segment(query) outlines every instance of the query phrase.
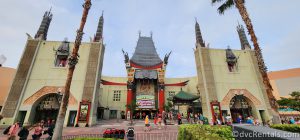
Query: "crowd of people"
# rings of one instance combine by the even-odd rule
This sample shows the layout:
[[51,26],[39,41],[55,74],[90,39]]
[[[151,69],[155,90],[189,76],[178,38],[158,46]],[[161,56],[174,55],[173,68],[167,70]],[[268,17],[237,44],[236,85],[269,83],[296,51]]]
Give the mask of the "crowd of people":
[[143,114],[141,114],[141,115],[145,122],[145,131],[150,131],[151,129],[150,120],[148,120],[153,118],[153,124],[156,128],[161,129],[162,129],[162,125],[163,126],[175,123],[175,120],[177,120],[177,124],[180,125],[182,124],[182,120],[184,117],[187,121],[187,123],[194,124],[208,124],[208,119],[205,117],[200,113],[194,113],[196,114],[188,113],[185,117],[183,113],[179,113],[179,111],[177,114],[172,112],[167,112],[163,111],[162,113],[153,114],[153,116],[149,116],[145,114],[145,118]]
[[45,124],[45,121],[41,120],[40,122],[33,125],[25,125],[21,126],[21,123],[17,122],[12,125],[8,127],[4,130],[3,134],[7,135],[7,139],[10,140],[17,140],[18,136],[19,138],[19,140],[27,140],[29,136],[29,133],[32,129],[33,131],[33,132],[31,136],[33,140],[39,140],[43,134],[48,135],[47,140],[51,140],[53,135],[53,133],[55,126],[55,120],[53,120],[47,121]]
[[281,118],[282,124],[300,124],[300,117],[283,117]]

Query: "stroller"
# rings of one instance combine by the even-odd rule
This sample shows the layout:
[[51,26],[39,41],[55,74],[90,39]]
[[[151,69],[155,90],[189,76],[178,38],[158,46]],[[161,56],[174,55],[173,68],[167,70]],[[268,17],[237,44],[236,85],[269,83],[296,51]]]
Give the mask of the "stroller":
[[134,140],[134,128],[132,127],[128,127],[127,132],[127,139],[130,140]]

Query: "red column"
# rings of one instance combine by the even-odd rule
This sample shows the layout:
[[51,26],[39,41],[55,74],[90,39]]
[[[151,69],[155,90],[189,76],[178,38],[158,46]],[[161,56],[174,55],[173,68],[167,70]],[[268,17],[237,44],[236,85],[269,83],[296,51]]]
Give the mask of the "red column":
[[159,91],[159,111],[161,114],[164,109],[165,99],[164,93],[164,89],[161,88]]
[[[128,88],[127,93],[127,101],[126,105],[130,105],[132,102],[132,97],[133,99],[132,95],[133,97],[132,89]],[[127,118],[127,113],[129,110],[128,106],[127,108],[126,106],[126,116]],[[132,112],[131,111],[131,113],[132,113]]]

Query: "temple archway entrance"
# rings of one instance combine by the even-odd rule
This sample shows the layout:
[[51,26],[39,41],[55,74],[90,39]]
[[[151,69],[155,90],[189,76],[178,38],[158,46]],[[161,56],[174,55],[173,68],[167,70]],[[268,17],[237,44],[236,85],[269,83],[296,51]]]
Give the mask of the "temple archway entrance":
[[241,94],[242,95],[236,95],[231,99],[230,104],[230,110],[232,118],[232,120],[234,123],[238,123],[237,121],[238,117],[241,117],[243,122],[245,122],[246,118],[250,116],[252,116],[252,108],[250,104],[251,101]]
[[44,120],[46,123],[49,120],[56,120],[59,110],[60,104],[60,100],[61,100],[58,94],[54,93],[52,94],[48,94],[46,95],[36,102],[36,104],[35,108],[32,108],[36,111],[35,112],[33,123],[36,123],[42,121],[40,120]]

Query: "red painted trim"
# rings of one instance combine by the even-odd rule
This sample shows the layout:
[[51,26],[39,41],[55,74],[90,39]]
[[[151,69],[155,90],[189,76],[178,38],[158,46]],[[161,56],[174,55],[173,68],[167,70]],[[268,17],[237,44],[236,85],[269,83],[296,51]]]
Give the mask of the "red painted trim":
[[87,119],[86,123],[89,124],[89,120],[91,107],[91,102],[88,102],[88,106]]
[[[89,119],[91,107],[91,102],[83,100],[81,101],[83,102],[80,102],[78,111],[77,124],[78,124],[80,116],[81,109],[81,105],[88,105],[88,109],[86,119],[86,123],[88,124],[89,123]],[[82,120],[81,124],[83,122]]]
[[164,84],[164,86],[183,86],[188,85],[186,84],[190,81],[189,80],[182,82],[178,83]]
[[80,109],[81,103],[79,103],[78,112],[77,110],[77,114],[76,118],[77,116],[76,123],[75,125],[78,125],[78,122],[80,113]]
[[213,122],[216,123],[217,123],[214,110],[213,107],[214,106],[218,106],[219,108],[219,116],[221,120],[219,121],[223,121],[222,118],[222,113],[221,109],[220,102],[216,101],[211,101],[213,102],[210,102],[211,107],[211,111],[213,119]]
[[130,66],[133,67],[143,69],[149,70],[154,69],[161,68],[163,64],[163,62],[160,63],[156,65],[147,67],[138,65],[139,64],[136,64],[131,61],[130,62]]
[[159,111],[161,114],[164,110],[164,106],[165,102],[164,104],[165,100],[164,91],[165,90],[161,89],[159,91]]
[[[127,101],[126,105],[130,105],[132,102],[132,100],[133,94],[131,89],[128,89],[127,92]],[[127,108],[126,106],[126,116],[127,118],[127,113],[129,110],[128,106]],[[132,112],[131,113],[132,115]]]
[[104,80],[101,80],[101,83],[104,85],[118,85],[127,86],[127,83],[122,83],[112,82]]

